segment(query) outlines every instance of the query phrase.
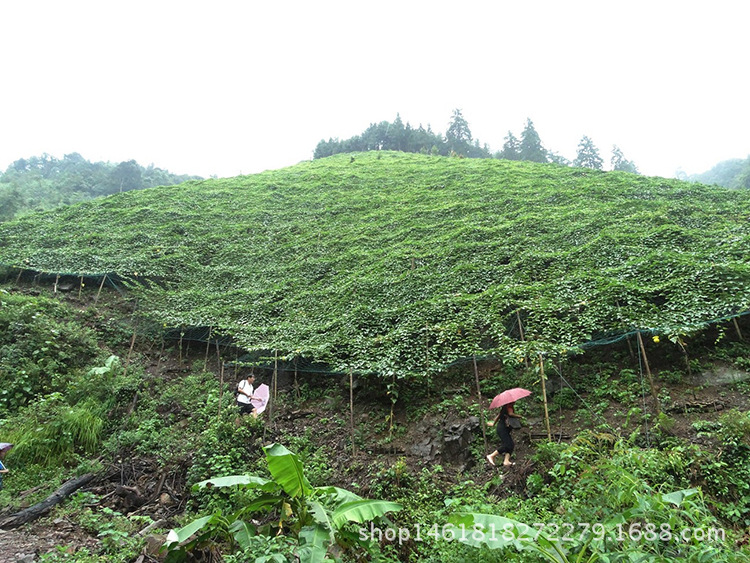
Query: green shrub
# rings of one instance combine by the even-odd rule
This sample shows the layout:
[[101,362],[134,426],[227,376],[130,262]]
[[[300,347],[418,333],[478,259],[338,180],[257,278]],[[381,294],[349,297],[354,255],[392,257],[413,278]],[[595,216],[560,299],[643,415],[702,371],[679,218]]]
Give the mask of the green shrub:
[[7,440],[16,444],[7,457],[14,464],[66,465],[71,466],[77,465],[79,456],[91,454],[97,450],[100,444],[104,421],[98,405],[91,402],[79,403],[73,406],[67,403],[61,393],[54,393],[26,407],[16,415],[4,422],[2,428],[6,430]]
[[76,320],[73,311],[58,301],[41,296],[18,295],[2,291],[0,295],[0,378],[2,385],[0,392],[0,416],[11,414],[33,401],[35,397],[57,391],[63,391],[67,386],[92,359],[99,355],[94,333]]

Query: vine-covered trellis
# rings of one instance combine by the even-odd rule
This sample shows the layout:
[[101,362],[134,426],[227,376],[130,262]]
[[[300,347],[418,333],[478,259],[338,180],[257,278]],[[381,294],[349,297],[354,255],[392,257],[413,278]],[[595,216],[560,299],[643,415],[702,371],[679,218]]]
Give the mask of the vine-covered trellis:
[[140,313],[169,328],[206,327],[248,352],[275,350],[285,358],[320,362],[341,373],[378,373],[385,378],[426,377],[461,359],[488,356],[515,361],[579,349],[638,331],[679,339],[720,319],[730,319],[750,310],[750,193],[663,179],[524,162],[449,158],[397,153],[366,153],[353,158],[341,155],[251,176],[206,181],[121,194],[0,224],[0,261],[15,272],[30,271],[116,281],[138,295]]

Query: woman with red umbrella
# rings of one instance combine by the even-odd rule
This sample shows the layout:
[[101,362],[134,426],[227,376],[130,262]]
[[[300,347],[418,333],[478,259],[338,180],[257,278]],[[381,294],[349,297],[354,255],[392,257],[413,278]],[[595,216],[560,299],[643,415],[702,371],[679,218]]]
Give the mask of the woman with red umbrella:
[[514,404],[517,399],[530,395],[530,391],[519,388],[504,391],[504,392],[496,396],[489,408],[495,408],[500,407],[500,411],[494,421],[487,422],[488,426],[495,425],[500,444],[498,448],[486,457],[489,463],[494,466],[495,464],[495,457],[501,453],[504,454],[503,466],[510,466],[514,464],[509,460],[514,450],[514,444],[511,434],[515,421],[520,428],[520,421],[511,419],[519,419],[522,417],[514,412]]

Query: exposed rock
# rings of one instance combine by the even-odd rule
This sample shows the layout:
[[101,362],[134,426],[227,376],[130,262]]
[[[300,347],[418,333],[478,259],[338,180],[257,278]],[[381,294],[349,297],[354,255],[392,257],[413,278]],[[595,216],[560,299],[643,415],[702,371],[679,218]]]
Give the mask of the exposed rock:
[[453,463],[465,463],[470,457],[469,446],[473,439],[473,431],[479,427],[480,422],[478,417],[472,416],[462,422],[456,422],[446,425],[443,430],[442,448],[440,453],[443,461]]

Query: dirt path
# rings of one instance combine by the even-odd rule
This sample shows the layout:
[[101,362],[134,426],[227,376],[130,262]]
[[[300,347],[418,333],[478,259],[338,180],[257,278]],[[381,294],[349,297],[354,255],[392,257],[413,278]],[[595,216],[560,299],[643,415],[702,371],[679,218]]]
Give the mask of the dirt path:
[[81,531],[67,520],[57,520],[46,526],[27,526],[14,530],[0,530],[0,563],[36,562],[42,554],[58,551],[56,546],[67,546],[67,553],[71,554],[81,548],[86,547],[92,552],[96,551],[99,542]]

